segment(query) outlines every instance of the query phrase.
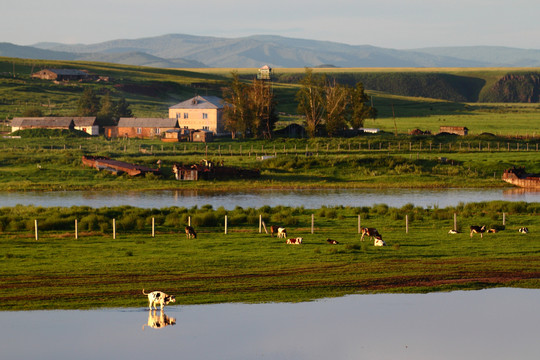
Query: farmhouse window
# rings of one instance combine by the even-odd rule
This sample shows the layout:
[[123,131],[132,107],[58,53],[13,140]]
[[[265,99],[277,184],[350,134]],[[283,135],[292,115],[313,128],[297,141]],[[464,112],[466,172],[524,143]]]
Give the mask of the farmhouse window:
[[142,128],[138,127],[140,128],[137,128],[137,134],[142,134]]
[[188,119],[188,113],[184,113],[184,119]]
[[208,119],[208,114],[206,113],[202,113],[202,118],[204,119]]
[[155,131],[156,134],[160,134],[160,128],[156,128]]

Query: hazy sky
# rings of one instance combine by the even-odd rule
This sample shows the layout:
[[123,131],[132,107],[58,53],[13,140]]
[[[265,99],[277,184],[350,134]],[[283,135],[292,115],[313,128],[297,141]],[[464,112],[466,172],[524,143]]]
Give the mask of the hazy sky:
[[224,37],[235,37],[264,34],[298,38],[335,41],[355,45],[371,45],[388,48],[403,49],[438,46],[490,45],[540,49],[540,0],[332,0],[326,1],[308,0],[273,0],[265,1],[243,0],[209,0],[203,1],[167,0],[49,0],[44,2],[35,0],[2,1],[0,16],[0,42],[9,42],[21,45],[29,45],[44,41],[87,44],[119,39],[131,39],[175,33]]

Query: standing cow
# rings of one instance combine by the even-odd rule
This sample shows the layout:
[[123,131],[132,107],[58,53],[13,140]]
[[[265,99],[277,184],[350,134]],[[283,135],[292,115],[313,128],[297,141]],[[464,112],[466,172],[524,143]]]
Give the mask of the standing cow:
[[474,226],[470,226],[470,231],[471,229],[470,236],[472,238],[474,233],[479,233],[481,237],[482,238],[483,238],[483,234],[486,230],[486,226],[484,225],[480,227],[481,226],[476,226],[472,225]]
[[197,234],[194,228],[190,226],[186,226],[185,229],[186,236],[188,239],[193,238],[197,238]]
[[365,234],[373,240],[375,240],[375,238],[380,238],[382,241],[382,236],[381,236],[376,228],[361,228],[361,231],[362,235],[360,240],[363,241]]

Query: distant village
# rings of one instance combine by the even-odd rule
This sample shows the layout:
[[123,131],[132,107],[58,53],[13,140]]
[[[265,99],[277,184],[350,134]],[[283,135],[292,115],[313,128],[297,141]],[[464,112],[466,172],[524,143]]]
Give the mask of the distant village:
[[[202,96],[198,95],[169,107],[169,113],[167,118],[151,118],[121,117],[115,125],[100,125],[96,117],[16,117],[12,119],[11,124],[12,132],[28,129],[58,129],[83,131],[91,136],[97,136],[101,134],[109,138],[140,138],[144,139],[159,138],[163,141],[168,142],[190,141],[197,142],[212,142],[215,136],[227,135],[224,122],[224,100],[216,96]],[[33,73],[31,77],[54,81],[110,81],[110,78],[91,74],[86,71],[69,69],[46,69]],[[457,127],[447,126],[440,128],[440,133],[449,133],[463,136],[468,134],[467,127]],[[295,136],[303,136],[306,131],[300,126],[295,124],[294,128],[287,129],[284,134]],[[259,69],[258,78],[270,78],[271,68],[265,65]],[[380,129],[368,129],[364,128],[359,130],[365,133],[377,133]]]
[[11,124],[12,132],[29,129],[52,129],[77,130],[82,131],[92,136],[103,134],[109,138],[160,138],[164,141],[176,142],[180,141],[211,142],[214,136],[226,134],[224,127],[223,114],[223,100],[215,96],[197,96],[169,107],[169,118],[140,118],[132,117],[119,119],[117,125],[100,126],[96,117],[16,117],[12,119]]
[[[96,117],[16,117],[12,119],[11,124],[12,132],[28,129],[54,129],[77,130],[82,131],[92,136],[97,136],[101,134],[109,138],[159,138],[163,141],[175,142],[180,141],[208,142],[213,140],[214,136],[226,135],[223,113],[224,107],[224,101],[218,96],[195,96],[170,107],[168,118],[140,118],[132,117],[119,119],[117,125],[100,125]],[[108,77],[93,75],[84,70],[64,69],[45,69],[31,75],[33,77],[57,82],[66,81],[111,81]],[[268,66],[264,66],[258,71],[263,74],[271,71]]]

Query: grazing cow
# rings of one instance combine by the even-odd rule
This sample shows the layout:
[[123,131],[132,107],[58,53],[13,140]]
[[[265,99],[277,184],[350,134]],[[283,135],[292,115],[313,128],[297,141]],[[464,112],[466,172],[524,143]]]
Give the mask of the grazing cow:
[[376,236],[374,242],[374,246],[386,246],[386,243],[383,241],[381,236],[379,235],[380,236]]
[[526,227],[522,227],[517,230],[521,233],[524,233],[525,234],[529,232],[528,228]]
[[449,230],[448,234],[456,234],[460,233],[456,230],[450,229],[452,230]]
[[278,229],[277,236],[279,238],[285,238],[287,237],[287,233],[286,228],[279,227]]
[[166,305],[171,302],[175,302],[175,297],[172,295],[168,295],[160,291],[154,291],[149,293],[145,293],[144,288],[142,292],[142,293],[148,296],[149,305],[149,309],[151,310],[153,309],[157,309],[156,305],[160,305],[161,310],[163,310],[164,305]]
[[287,239],[287,244],[291,244],[300,245],[302,242],[303,238],[299,237],[295,238],[293,238]]
[[273,238],[274,234],[277,234],[278,232],[279,226],[274,225],[270,226],[270,233]]
[[162,310],[159,314],[159,316],[156,312],[156,310],[150,310],[149,312],[147,324],[143,324],[142,329],[143,331],[145,327],[146,326],[151,327],[157,329],[158,329],[171,325],[175,325],[176,323],[176,318],[167,316]]
[[486,226],[485,225],[481,226],[470,226],[470,231],[471,229],[470,236],[472,238],[474,233],[479,233],[481,237],[482,238],[483,238],[483,234],[486,230]]
[[188,239],[193,238],[197,238],[197,235],[194,228],[190,226],[186,226],[185,229],[186,236]]
[[489,233],[497,233],[498,231],[498,230],[494,228],[491,228],[486,231]]
[[340,244],[339,243],[339,242],[335,240],[331,239],[327,238],[329,239],[326,239],[327,243],[334,245]]
[[364,236],[366,235],[372,239],[374,240],[376,237],[380,237],[381,241],[382,240],[382,236],[381,236],[376,228],[361,228],[361,231],[362,235],[360,240],[363,241]]

